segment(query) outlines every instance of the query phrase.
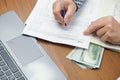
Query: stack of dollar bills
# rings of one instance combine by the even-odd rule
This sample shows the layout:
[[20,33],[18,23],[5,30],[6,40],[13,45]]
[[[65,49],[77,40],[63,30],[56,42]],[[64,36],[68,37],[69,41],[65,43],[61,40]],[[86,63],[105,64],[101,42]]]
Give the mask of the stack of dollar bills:
[[83,68],[88,68],[93,69],[101,67],[100,66],[100,65],[102,58],[104,50],[105,49],[101,46],[94,44],[90,43],[90,45],[88,49],[74,48],[66,57],[71,60],[78,65]]

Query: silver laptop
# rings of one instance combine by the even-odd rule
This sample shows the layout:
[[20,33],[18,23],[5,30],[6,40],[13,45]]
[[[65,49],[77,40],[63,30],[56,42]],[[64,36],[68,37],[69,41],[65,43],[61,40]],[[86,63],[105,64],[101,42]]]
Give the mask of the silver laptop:
[[35,38],[28,36],[22,35],[22,32],[25,25],[22,22],[19,18],[14,11],[10,11],[2,15],[0,15],[0,80],[66,80],[65,76],[64,75],[61,71],[48,55],[44,50],[37,42]]

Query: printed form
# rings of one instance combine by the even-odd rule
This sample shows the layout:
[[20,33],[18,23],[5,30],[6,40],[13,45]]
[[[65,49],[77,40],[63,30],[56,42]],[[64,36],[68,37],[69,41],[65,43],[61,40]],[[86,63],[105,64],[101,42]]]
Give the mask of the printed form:
[[52,7],[53,3],[55,0],[38,0],[33,10],[27,20],[26,23],[27,24],[24,30],[23,29],[23,34],[29,35],[32,36],[49,41],[56,43],[66,44],[69,45],[82,48],[88,49],[90,42],[90,40],[91,36],[87,36],[83,35],[83,31],[87,28],[96,12],[96,8],[98,1],[99,0],[86,0],[86,1],[78,12],[76,12],[72,19],[70,23],[65,26],[61,24],[58,23],[55,19],[52,11]]

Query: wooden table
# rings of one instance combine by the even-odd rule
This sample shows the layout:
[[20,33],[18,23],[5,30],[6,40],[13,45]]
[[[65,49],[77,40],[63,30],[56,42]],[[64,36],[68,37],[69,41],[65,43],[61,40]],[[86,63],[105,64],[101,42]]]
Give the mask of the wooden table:
[[[60,44],[56,44],[42,40],[38,39],[38,41],[46,51],[49,55],[63,72],[65,75],[67,79],[68,80],[116,80],[120,75],[120,53],[116,52],[106,49],[105,49],[103,57],[101,64],[101,67],[99,69],[93,70],[87,69],[83,69],[79,67],[72,62],[66,58],[66,56],[74,47],[69,46]],[[25,22],[27,18],[32,10],[36,2],[36,0],[0,0],[0,14],[2,14],[10,10],[14,10],[16,12],[23,22]],[[41,1],[42,3],[42,0]]]

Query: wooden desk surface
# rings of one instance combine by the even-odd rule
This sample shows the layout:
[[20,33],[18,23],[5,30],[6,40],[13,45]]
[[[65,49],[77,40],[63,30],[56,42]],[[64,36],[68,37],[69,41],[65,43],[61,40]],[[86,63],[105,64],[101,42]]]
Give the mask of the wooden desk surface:
[[[66,59],[66,55],[75,47],[71,47],[66,45],[56,44],[42,40],[38,39],[39,42],[48,53],[55,62],[63,72],[67,78],[67,80],[116,80],[120,75],[120,53],[111,51],[106,49],[104,53],[102,61],[101,66],[99,69],[93,70],[87,69],[83,69],[79,67],[70,61],[71,60]],[[36,2],[36,0],[0,0],[0,14],[4,13],[10,10],[14,10],[16,12],[23,22],[25,22],[27,18],[32,10]],[[41,1],[42,3],[42,0]]]

